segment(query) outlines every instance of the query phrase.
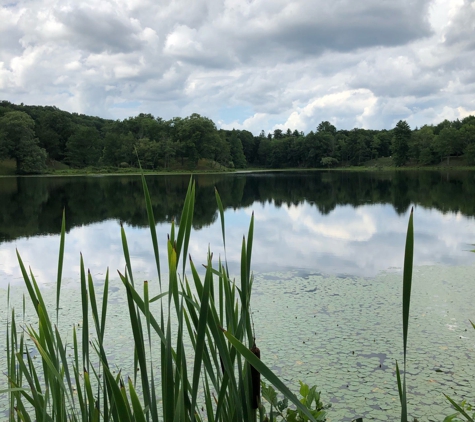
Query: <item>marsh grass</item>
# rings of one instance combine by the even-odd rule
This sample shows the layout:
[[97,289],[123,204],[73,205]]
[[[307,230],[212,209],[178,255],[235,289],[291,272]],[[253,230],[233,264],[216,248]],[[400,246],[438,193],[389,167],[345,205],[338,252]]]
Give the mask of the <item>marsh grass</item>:
[[[80,257],[80,288],[82,316],[82,329],[80,333],[73,327],[72,344],[67,344],[58,329],[60,317],[62,276],[65,236],[65,218],[63,214],[56,286],[56,309],[48,309],[32,270],[27,270],[18,252],[17,257],[30,300],[36,315],[34,324],[18,321],[13,308],[7,324],[8,389],[1,392],[9,394],[9,420],[28,421],[159,421],[254,421],[265,417],[262,411],[257,412],[255,403],[260,401],[260,389],[252,382],[251,365],[310,421],[316,421],[309,410],[269,368],[249,349],[255,344],[251,321],[250,304],[253,279],[251,266],[254,220],[252,215],[247,236],[242,239],[240,278],[236,280],[230,278],[226,257],[214,261],[212,252],[208,251],[204,277],[200,275],[188,252],[194,211],[195,185],[190,179],[179,226],[172,223],[165,247],[167,255],[167,281],[163,278],[151,201],[145,178],[141,175],[160,292],[151,298],[148,282],[135,280],[125,230],[121,227],[122,248],[126,264],[124,271],[119,272],[127,300],[127,309],[134,345],[133,357],[135,372],[126,379],[121,371],[115,373],[109,361],[111,356],[104,343],[108,324],[115,323],[108,317],[109,271],[106,275],[102,294],[96,294],[93,278]],[[226,252],[224,210],[218,192],[216,192],[224,247]],[[159,313],[152,312],[151,306],[159,305]],[[29,338],[33,342],[34,348],[25,346]],[[25,298],[22,311],[25,316]]]

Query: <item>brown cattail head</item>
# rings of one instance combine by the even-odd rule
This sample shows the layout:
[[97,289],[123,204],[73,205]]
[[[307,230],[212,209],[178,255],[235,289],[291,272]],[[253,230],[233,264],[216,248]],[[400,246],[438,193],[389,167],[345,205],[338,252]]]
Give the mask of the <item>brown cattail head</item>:
[[[259,405],[260,401],[261,390],[260,381],[260,374],[257,369],[255,369],[251,364],[251,381],[252,387],[251,406],[253,409],[257,409]],[[256,345],[254,338],[254,343],[250,350],[259,360],[260,358],[260,349]]]

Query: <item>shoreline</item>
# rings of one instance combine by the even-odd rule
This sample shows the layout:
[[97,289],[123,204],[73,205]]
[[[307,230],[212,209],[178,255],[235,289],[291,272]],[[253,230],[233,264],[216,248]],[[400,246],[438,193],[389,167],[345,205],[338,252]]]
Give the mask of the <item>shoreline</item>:
[[[233,170],[219,170],[215,171],[211,170],[156,171],[145,170],[143,173],[145,176],[180,176],[198,174],[196,175],[211,174],[245,174],[287,172],[328,172],[326,171],[339,172],[345,171],[352,172],[381,172],[418,171],[475,171],[475,166],[444,166],[406,166],[402,167],[388,166],[355,166],[328,168],[256,168]],[[41,174],[32,174],[22,175],[12,174],[0,175],[0,178],[25,177],[76,177],[139,176],[142,174],[141,170],[137,169],[133,171],[119,172],[102,172],[99,170],[91,172],[78,169],[66,172],[61,171]]]

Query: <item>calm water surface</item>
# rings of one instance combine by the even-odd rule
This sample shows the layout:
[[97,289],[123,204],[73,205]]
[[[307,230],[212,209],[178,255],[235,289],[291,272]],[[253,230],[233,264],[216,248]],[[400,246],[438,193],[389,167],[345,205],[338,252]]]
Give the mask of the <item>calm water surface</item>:
[[[216,255],[223,251],[214,193],[215,185],[220,193],[226,212],[227,236],[229,246],[228,261],[238,263],[241,238],[247,231],[251,213],[255,212],[256,223],[253,256],[254,270],[261,272],[292,269],[299,269],[330,274],[373,276],[382,270],[401,267],[407,221],[411,206],[415,207],[415,222],[416,244],[415,265],[455,265],[472,264],[474,256],[466,252],[475,241],[475,172],[446,173],[430,172],[408,173],[341,173],[308,172],[304,173],[277,173],[250,175],[196,175],[197,197],[191,252],[196,261],[204,260],[209,244]],[[120,222],[124,223],[135,261],[134,269],[154,278],[141,183],[138,177],[92,177],[36,178],[0,178],[0,286],[16,282],[19,276],[15,248],[34,270],[39,282],[48,283],[55,279],[62,209],[66,211],[67,230],[65,276],[75,279],[78,273],[79,252],[83,253],[86,264],[94,274],[102,273],[108,267],[113,271],[123,267],[120,242]],[[160,242],[164,245],[171,220],[178,221],[189,178],[185,176],[147,177],[152,197]]]
[[[253,303],[258,341],[266,361],[291,384],[300,379],[319,386],[325,402],[333,401],[332,421],[359,416],[383,420],[391,419],[399,412],[393,362],[401,357],[400,287],[405,237],[410,209],[414,206],[415,250],[414,303],[410,313],[417,321],[411,326],[413,359],[411,368],[418,398],[413,401],[414,415],[423,420],[435,420],[451,411],[441,397],[442,391],[452,394],[453,388],[470,389],[472,377],[463,377],[459,372],[473,373],[474,362],[466,367],[468,351],[473,350],[475,335],[466,329],[475,316],[471,306],[475,297],[473,282],[475,255],[468,252],[475,241],[475,172],[400,172],[394,173],[286,172],[275,173],[196,176],[197,198],[190,252],[195,262],[204,262],[209,244],[215,256],[224,254],[213,188],[218,188],[225,208],[227,256],[232,271],[237,273],[242,235],[246,234],[252,211],[255,215],[253,266],[256,277]],[[64,280],[73,287],[78,284],[80,251],[95,280],[102,280],[108,266],[113,274],[124,267],[120,238],[120,222],[125,226],[136,279],[156,280],[140,178],[121,177],[0,178],[0,287],[12,286],[19,289],[22,282],[15,251],[19,251],[24,262],[31,267],[39,283],[49,287],[55,282],[62,209],[66,211],[67,230]],[[147,180],[152,198],[160,245],[163,250],[171,220],[179,222],[182,203],[189,180],[187,176],[148,176]],[[445,363],[445,372],[434,372]],[[454,350],[448,343],[458,341]]]

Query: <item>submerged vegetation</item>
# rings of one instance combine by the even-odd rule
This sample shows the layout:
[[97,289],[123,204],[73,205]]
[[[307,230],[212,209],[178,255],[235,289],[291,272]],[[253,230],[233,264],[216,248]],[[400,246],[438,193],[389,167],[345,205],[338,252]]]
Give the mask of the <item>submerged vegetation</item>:
[[361,166],[369,161],[389,157],[392,166],[417,165],[451,165],[456,158],[458,165],[475,166],[475,116],[468,116],[462,120],[444,121],[436,125],[428,125],[412,130],[406,121],[400,121],[390,130],[373,130],[357,128],[350,130],[339,130],[328,121],[321,122],[315,130],[305,134],[298,130],[286,130],[276,129],[271,133],[262,132],[256,135],[246,130],[218,130],[213,120],[195,113],[185,118],[177,117],[167,120],[148,114],[143,114],[120,121],[115,121],[63,111],[55,107],[16,105],[4,100],[0,104],[0,159],[7,158],[15,160],[17,173],[26,174],[65,171],[69,169],[90,169],[85,171],[108,172],[125,171],[138,168],[137,152],[143,168],[162,171],[195,170],[205,159],[208,163],[204,170],[213,171],[228,169],[259,168],[328,168],[346,166]]
[[[195,208],[195,184],[190,180],[178,228],[172,222],[167,244],[167,274],[160,259],[152,201],[147,185],[142,177],[146,208],[157,272],[158,294],[152,294],[151,282],[145,281],[142,286],[134,275],[125,230],[121,227],[122,247],[126,264],[125,270],[119,273],[127,299],[128,312],[135,349],[129,354],[133,363],[133,373],[117,372],[106,342],[107,326],[115,321],[108,315],[109,273],[105,275],[103,294],[96,294],[97,285],[80,258],[80,272],[82,317],[81,330],[74,325],[71,345],[61,333],[61,301],[62,269],[66,227],[64,212],[62,225],[54,310],[47,306],[32,271],[27,271],[18,253],[17,255],[31,304],[34,308],[36,322],[31,324],[18,320],[18,312],[12,310],[7,326],[8,390],[1,391],[9,395],[9,420],[94,420],[235,421],[321,421],[326,420],[328,405],[324,405],[318,389],[301,382],[299,400],[284,382],[259,359],[250,307],[253,278],[251,270],[254,224],[252,216],[247,237],[242,240],[240,275],[236,281],[230,276],[226,259],[214,258],[209,250],[203,275],[187,253]],[[406,359],[412,277],[413,237],[413,218],[411,213],[407,233],[403,278],[403,373],[397,368],[397,385],[401,407],[401,422],[408,421],[406,377]],[[470,421],[471,406],[450,399],[457,413],[446,418],[446,422],[460,420]],[[215,194],[225,253],[227,248],[223,205],[217,190]],[[283,399],[278,398],[275,388],[283,394]]]

